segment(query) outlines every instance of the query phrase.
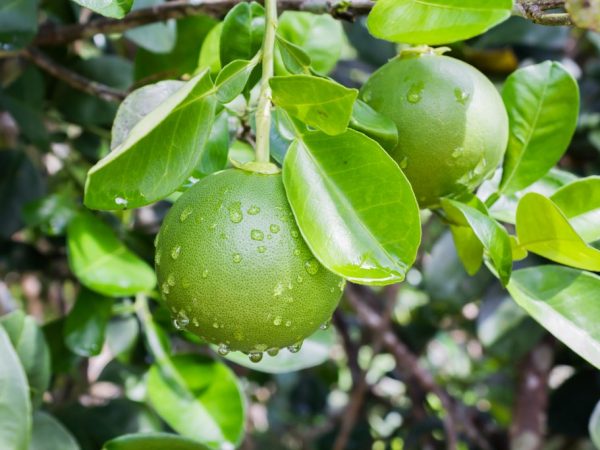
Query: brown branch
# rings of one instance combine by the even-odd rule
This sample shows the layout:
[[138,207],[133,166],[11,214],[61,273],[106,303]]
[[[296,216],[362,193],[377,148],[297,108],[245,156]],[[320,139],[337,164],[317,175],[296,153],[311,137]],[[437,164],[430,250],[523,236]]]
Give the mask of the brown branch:
[[565,1],[559,0],[537,0],[533,1],[529,0],[519,0],[515,4],[513,13],[537,24],[552,26],[573,26],[574,24],[570,15],[566,12],[559,12],[549,13],[545,11],[560,9],[564,11],[565,5]]
[[122,91],[89,79],[65,67],[58,64],[37,49],[33,48],[27,48],[23,54],[39,67],[53,76],[63,81],[72,87],[76,89],[98,97],[104,100],[115,102],[120,102],[125,98],[126,92]]

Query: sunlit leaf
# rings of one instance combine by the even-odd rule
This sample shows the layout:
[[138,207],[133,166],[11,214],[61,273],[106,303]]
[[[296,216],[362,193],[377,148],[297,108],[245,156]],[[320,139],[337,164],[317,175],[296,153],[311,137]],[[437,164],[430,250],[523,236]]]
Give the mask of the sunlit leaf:
[[219,49],[220,53],[220,62],[223,67],[234,60],[249,60],[257,53],[261,46],[265,28],[264,9],[261,5],[255,2],[241,2],[232,8],[224,18],[221,33]]
[[217,98],[222,103],[227,103],[231,101],[236,97],[241,94],[253,70],[256,66],[258,62],[257,58],[250,60],[235,60],[226,65],[219,73],[215,81],[215,84],[217,88]]
[[120,19],[124,17],[131,9],[134,0],[72,0],[80,5],[90,9],[95,12],[104,16]]
[[119,437],[104,444],[103,450],[194,450],[211,450],[210,448],[196,441],[173,434],[165,433],[140,433],[138,434],[131,434]]

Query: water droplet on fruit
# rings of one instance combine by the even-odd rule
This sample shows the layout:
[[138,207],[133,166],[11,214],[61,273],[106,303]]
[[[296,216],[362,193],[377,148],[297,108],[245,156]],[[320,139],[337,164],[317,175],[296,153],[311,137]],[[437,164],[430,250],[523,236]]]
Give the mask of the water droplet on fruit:
[[399,167],[402,169],[406,169],[408,165],[408,157],[404,156],[401,160],[399,164]]
[[327,330],[330,326],[330,322],[329,320],[321,324],[319,328],[322,330]]
[[275,318],[273,322],[274,325],[277,326],[281,325],[282,321],[282,318],[279,316],[275,317]]
[[264,238],[264,234],[261,230],[253,229],[250,234],[252,240],[258,241],[262,241]]
[[180,246],[176,246],[172,249],[171,254],[171,256],[173,260],[176,260],[180,254],[181,252],[181,248]]
[[477,165],[473,171],[475,175],[480,175],[484,172],[486,168],[487,162],[485,158],[483,158]]
[[212,326],[216,329],[219,328],[219,324],[217,322],[213,322]]
[[463,105],[465,105],[468,100],[470,96],[468,93],[457,87],[457,88],[454,89],[454,94],[457,102]]
[[422,92],[424,88],[424,84],[423,82],[419,82],[412,85],[407,93],[406,97],[409,102],[413,104],[419,103],[421,101],[422,97]]
[[248,355],[251,362],[256,363],[260,362],[262,360],[263,356],[262,352],[256,351],[250,351]]
[[277,348],[271,348],[267,350],[268,355],[272,357],[274,357],[278,355],[279,351],[279,349]]
[[170,290],[170,288],[167,282],[163,282],[161,288],[164,295],[169,294]]
[[240,263],[242,259],[241,255],[238,253],[234,253],[232,257],[233,262],[236,263]]
[[154,245],[155,249],[157,247],[159,243],[159,239],[160,233],[157,233],[154,240]]
[[194,326],[197,327],[199,327],[199,323],[197,319],[198,318],[193,318],[193,322],[192,320]]
[[242,221],[243,219],[243,215],[241,209],[241,203],[239,202],[234,202],[228,206],[229,216],[230,220],[234,223],[238,223]]
[[178,314],[173,320],[173,325],[179,330],[183,330],[187,327],[189,323],[189,319],[186,314],[182,311],[178,313]]
[[280,282],[275,286],[274,290],[273,297],[281,296],[284,290],[284,287],[282,283]]
[[259,246],[257,249],[259,253],[265,253],[267,249],[265,246]]
[[460,157],[464,154],[464,148],[462,147],[458,147],[456,148],[455,148],[451,155],[452,157],[456,159]]
[[295,256],[299,256],[301,252],[297,247],[295,250],[294,248],[294,252],[293,252]]
[[269,228],[271,232],[275,234],[279,232],[280,230],[280,226],[276,224],[271,224]]
[[295,239],[299,237],[299,233],[295,230],[292,230],[291,232],[291,236]]
[[288,351],[292,353],[298,353],[300,350],[302,346],[303,342],[301,341],[287,347]]
[[338,289],[339,287],[340,291],[343,291],[346,283],[346,281],[342,279],[338,284]]
[[286,320],[285,325],[286,327],[290,327],[292,325],[292,321],[290,320]]
[[182,287],[185,289],[189,288],[191,284],[189,280],[187,278],[183,278],[182,281]]
[[168,285],[171,286],[175,286],[175,278],[174,274],[169,274],[167,280]]
[[315,275],[318,273],[319,269],[319,265],[318,261],[314,258],[310,258],[312,259],[306,261],[304,265],[306,271],[311,275]]
[[219,355],[224,356],[225,356],[230,352],[230,348],[227,344],[223,343],[221,343],[220,345],[219,343],[218,349],[217,351]]
[[248,214],[251,215],[257,215],[259,212],[260,214],[260,209],[258,206],[252,205],[247,211]]
[[182,211],[179,218],[182,223],[192,214],[193,210],[192,208],[188,206]]
[[206,278],[208,277],[208,273],[209,273],[208,269],[204,269],[202,273],[202,278]]
[[125,198],[119,197],[115,197],[114,201],[116,205],[121,206],[124,208],[126,208],[128,204],[128,202]]
[[298,275],[296,279],[298,283],[302,283],[303,281],[303,277],[300,275]]
[[160,265],[161,257],[162,255],[161,250],[157,250],[155,256],[155,263],[157,266]]

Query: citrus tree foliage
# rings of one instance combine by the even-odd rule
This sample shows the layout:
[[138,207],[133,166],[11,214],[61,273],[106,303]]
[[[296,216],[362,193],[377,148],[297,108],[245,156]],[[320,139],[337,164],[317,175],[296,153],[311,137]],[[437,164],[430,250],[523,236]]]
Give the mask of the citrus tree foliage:
[[[20,0],[0,3],[0,448],[8,450],[208,450],[244,448],[327,449],[477,448],[492,449],[590,448],[600,444],[600,98],[600,40],[597,2],[380,0],[372,5],[343,2],[325,7],[286,3],[278,16],[275,1],[207,4],[150,0]],[[246,235],[253,251],[217,253],[243,244]],[[254,193],[253,176],[271,180]],[[230,303],[247,295],[254,302]],[[235,194],[254,203],[242,206]],[[269,217],[269,202],[280,202]]]

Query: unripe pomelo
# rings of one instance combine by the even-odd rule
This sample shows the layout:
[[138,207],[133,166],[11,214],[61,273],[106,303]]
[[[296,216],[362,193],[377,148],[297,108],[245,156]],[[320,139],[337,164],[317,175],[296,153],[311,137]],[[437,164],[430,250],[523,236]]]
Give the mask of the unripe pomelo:
[[258,360],[264,351],[276,352],[279,348],[295,346],[329,320],[339,301],[344,283],[341,278],[330,272],[317,261],[303,240],[287,200],[280,174],[266,175],[235,169],[229,169],[206,177],[193,186],[178,199],[167,215],[157,236],[156,267],[161,293],[177,324],[219,346],[221,353],[237,350],[249,353],[252,360]]
[[403,170],[410,182],[421,207],[437,207],[441,197],[458,197],[475,189],[485,179],[491,176],[502,159],[508,142],[508,117],[500,95],[493,84],[477,69],[457,59],[432,53],[406,52],[388,62],[374,73],[361,89],[361,97],[374,109],[392,119],[397,125],[399,137],[398,145],[389,152]]

